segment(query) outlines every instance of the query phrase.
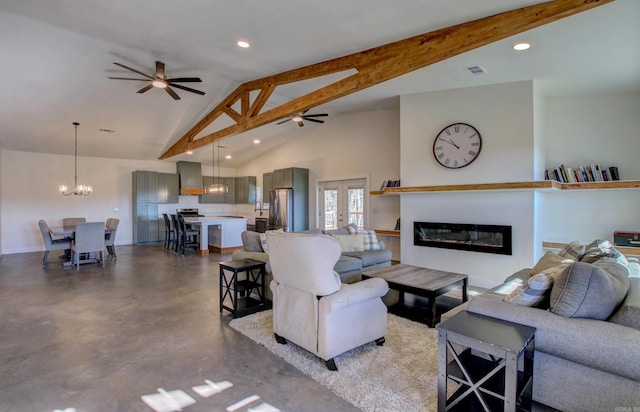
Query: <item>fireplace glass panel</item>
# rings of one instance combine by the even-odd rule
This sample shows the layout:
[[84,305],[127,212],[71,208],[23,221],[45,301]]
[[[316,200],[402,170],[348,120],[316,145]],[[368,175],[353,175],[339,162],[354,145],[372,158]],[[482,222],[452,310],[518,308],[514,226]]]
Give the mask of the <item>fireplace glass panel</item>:
[[500,225],[488,225],[432,222],[414,222],[414,245],[490,253],[512,255],[512,227]]

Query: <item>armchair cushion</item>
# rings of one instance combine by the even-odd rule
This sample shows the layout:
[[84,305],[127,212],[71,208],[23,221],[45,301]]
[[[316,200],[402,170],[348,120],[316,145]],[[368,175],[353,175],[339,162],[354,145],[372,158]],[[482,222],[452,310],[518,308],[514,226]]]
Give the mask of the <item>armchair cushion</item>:
[[[282,255],[282,245],[286,245],[286,259],[270,259],[273,278],[276,282],[285,284],[291,287],[306,291],[318,296],[328,295],[339,290],[341,284],[339,275],[334,271],[334,267],[340,256],[341,252],[339,243],[330,236],[300,233],[270,232],[266,236],[270,251],[279,250]],[[331,272],[333,276],[326,275]]]
[[342,284],[341,289],[333,294],[322,297],[322,304],[325,310],[329,312],[335,311],[344,307],[356,304],[370,299],[384,296],[389,290],[388,284],[385,280],[378,278],[372,278],[351,284]]

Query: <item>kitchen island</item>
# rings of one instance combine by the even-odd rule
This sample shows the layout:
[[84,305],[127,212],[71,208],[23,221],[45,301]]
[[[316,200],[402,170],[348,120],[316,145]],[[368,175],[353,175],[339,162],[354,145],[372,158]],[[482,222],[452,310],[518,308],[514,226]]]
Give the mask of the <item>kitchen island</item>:
[[211,216],[184,216],[185,223],[198,228],[200,232],[200,255],[207,255],[211,252],[216,253],[230,253],[243,247],[241,236],[242,232],[247,230],[247,219],[239,217]]

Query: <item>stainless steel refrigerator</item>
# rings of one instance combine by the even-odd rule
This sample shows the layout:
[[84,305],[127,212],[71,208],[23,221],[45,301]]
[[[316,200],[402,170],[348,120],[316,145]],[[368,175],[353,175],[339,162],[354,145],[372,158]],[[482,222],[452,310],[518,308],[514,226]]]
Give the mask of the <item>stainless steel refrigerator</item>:
[[285,232],[289,232],[293,231],[294,213],[293,200],[294,202],[293,189],[289,188],[284,188],[280,189],[276,189],[270,192],[269,215],[269,223],[270,229],[277,229],[282,228]]

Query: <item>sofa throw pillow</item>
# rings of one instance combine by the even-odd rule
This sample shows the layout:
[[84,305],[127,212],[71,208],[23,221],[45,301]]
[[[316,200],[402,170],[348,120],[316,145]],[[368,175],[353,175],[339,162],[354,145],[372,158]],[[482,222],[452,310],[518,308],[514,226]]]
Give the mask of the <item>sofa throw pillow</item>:
[[629,287],[629,279],[622,270],[609,272],[593,264],[582,262],[575,262],[565,271],[556,276],[551,292],[550,311],[565,317],[590,318],[600,320],[606,320],[624,299]]
[[612,316],[609,320],[611,322],[640,330],[640,278],[634,277],[628,279],[630,284],[628,292],[622,304]]
[[539,273],[534,275],[527,280],[526,284],[521,285],[508,295],[505,296],[505,301],[524,306],[534,307],[547,309],[549,306],[550,295],[554,281],[554,275],[559,272],[564,270],[568,270],[568,265],[560,265],[558,266],[549,268]]
[[561,256],[550,251],[548,251],[540,258],[531,271],[532,276],[536,274],[540,273],[550,268],[555,267],[559,265],[564,265],[566,266],[574,262],[574,259],[568,256]]
[[580,260],[583,256],[585,252],[585,246],[577,241],[572,241],[565,245],[563,249],[558,252],[559,256],[571,258],[574,260]]
[[261,247],[264,252],[268,254],[268,247],[267,243],[266,234],[268,232],[282,232],[285,230],[281,229],[276,229],[278,230],[274,230],[268,231],[264,233],[260,233],[259,236]]
[[250,252],[262,252],[264,251],[261,245],[260,233],[252,231],[245,231],[241,233],[241,237],[245,251]]
[[580,260],[581,262],[592,263],[603,257],[612,257],[620,260],[624,262],[628,265],[628,262],[625,256],[620,252],[607,240],[602,239],[598,239],[585,246],[585,252],[583,256]]
[[380,250],[381,248],[375,232],[374,230],[359,229],[355,224],[349,224],[348,229],[350,234],[362,234],[364,242],[364,250]]
[[359,252],[364,251],[364,245],[363,236],[360,234],[355,234],[353,235],[332,235],[340,244],[341,250],[343,252]]

